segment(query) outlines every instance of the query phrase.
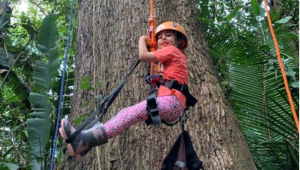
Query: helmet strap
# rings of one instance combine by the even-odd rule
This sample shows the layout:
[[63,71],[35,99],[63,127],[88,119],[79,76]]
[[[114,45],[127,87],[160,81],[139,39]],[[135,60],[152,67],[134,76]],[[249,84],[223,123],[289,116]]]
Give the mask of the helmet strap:
[[175,47],[176,47],[180,49],[181,44],[182,46],[183,41],[182,37],[178,37],[183,35],[179,34],[181,33],[178,33],[178,31],[174,31],[174,33],[175,45],[174,43]]
[[174,43],[175,47],[179,48],[178,39],[177,34],[178,36],[178,32],[176,31],[174,31],[174,33],[175,45]]

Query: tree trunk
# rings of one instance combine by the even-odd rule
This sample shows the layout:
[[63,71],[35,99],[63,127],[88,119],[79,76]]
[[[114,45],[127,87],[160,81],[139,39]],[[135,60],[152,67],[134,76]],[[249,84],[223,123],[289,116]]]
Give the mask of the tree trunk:
[[[142,0],[102,0],[96,1],[90,0],[80,1],[78,5],[79,9],[77,40],[76,75],[75,85],[72,108],[70,119],[73,124],[79,116],[93,112],[99,103],[94,99],[98,94],[107,95],[122,81],[126,73],[138,59],[138,40],[140,36],[149,34],[147,22],[150,12],[150,1]],[[226,102],[210,57],[209,52],[200,23],[197,17],[198,13],[196,1],[188,0],[157,0],[153,2],[158,24],[167,20],[178,21],[186,30],[189,42],[189,46],[186,51],[188,58],[189,73],[190,79],[189,85],[191,93],[198,99],[198,104],[188,112],[190,117],[185,127],[190,134],[197,154],[204,163],[207,170],[251,170],[256,169],[250,152],[234,114]],[[108,144],[95,148],[81,160],[77,161],[66,152],[64,159],[58,169],[84,169],[88,170],[97,169],[106,170],[110,169],[133,170],[148,170],[159,169],[165,156],[181,132],[181,124],[171,127],[163,125],[156,127],[148,126],[144,122],[132,126],[122,134],[113,139],[110,139]],[[124,88],[110,108],[102,121],[104,123],[115,115],[123,108],[145,100],[149,92],[149,88],[144,79],[146,72],[144,62],[135,71]],[[82,79],[88,76],[92,89],[81,89],[83,83]]]

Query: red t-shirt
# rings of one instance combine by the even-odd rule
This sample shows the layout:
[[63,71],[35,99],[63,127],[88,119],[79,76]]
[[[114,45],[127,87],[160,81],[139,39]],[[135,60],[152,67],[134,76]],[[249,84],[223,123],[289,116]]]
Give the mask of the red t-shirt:
[[[156,58],[157,58],[159,62],[163,64],[163,68],[162,73],[163,78],[169,80],[175,79],[178,83],[183,84],[188,84],[188,75],[187,58],[183,52],[174,46],[168,46],[153,52]],[[182,92],[175,90],[171,90],[167,87],[163,86],[160,86],[158,90],[158,97],[163,96],[169,95],[173,95],[173,94],[179,99],[183,106],[187,105],[186,104],[186,98]]]

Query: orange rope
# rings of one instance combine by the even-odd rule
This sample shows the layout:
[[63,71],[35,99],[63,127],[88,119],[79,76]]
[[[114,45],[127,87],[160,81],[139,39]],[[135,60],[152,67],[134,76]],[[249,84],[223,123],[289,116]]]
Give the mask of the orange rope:
[[[150,18],[153,18],[154,20],[149,23],[149,37],[151,41],[152,42],[148,42],[151,51],[155,51],[156,42],[155,37],[155,31],[156,23],[154,14],[153,1],[154,0],[150,0]],[[152,62],[151,63],[150,72],[150,76],[154,75],[153,74],[153,70],[154,66],[155,65],[155,72],[156,70],[156,65]]]
[[150,43],[152,50],[151,48],[151,52],[153,50],[154,52],[155,48],[155,38],[154,34],[155,36],[155,31],[156,23],[154,13],[153,0],[150,0],[150,18],[153,18],[154,20],[150,22],[150,36],[149,34],[151,41],[152,39],[151,45]]
[[276,50],[277,56],[278,61],[280,66],[283,78],[285,87],[288,97],[291,109],[292,109],[293,116],[299,133],[299,123],[297,115],[294,107],[293,100],[291,96],[290,90],[288,84],[288,83],[285,72],[282,62],[279,49],[278,44],[273,28],[272,23],[269,12],[267,8],[267,4],[266,0],[262,0],[264,1],[264,5],[267,15],[270,31],[272,35],[274,42]]

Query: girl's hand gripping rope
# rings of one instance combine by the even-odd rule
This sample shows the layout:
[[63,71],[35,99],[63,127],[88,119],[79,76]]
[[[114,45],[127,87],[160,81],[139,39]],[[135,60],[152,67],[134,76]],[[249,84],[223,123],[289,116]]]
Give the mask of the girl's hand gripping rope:
[[156,40],[154,35],[155,31],[156,19],[154,16],[150,16],[148,20],[149,30],[149,41],[146,41],[147,44],[150,48],[149,47],[150,51],[155,51],[156,49]]

